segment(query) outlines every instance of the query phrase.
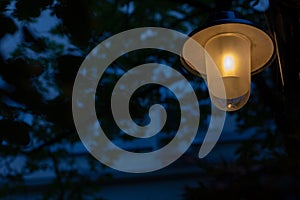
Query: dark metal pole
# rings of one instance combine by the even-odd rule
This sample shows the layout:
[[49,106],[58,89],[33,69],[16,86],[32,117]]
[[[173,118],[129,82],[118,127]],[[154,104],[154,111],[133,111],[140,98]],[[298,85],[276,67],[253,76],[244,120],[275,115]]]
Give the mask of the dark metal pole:
[[278,47],[281,58],[283,78],[284,82],[282,99],[280,104],[275,112],[279,112],[280,116],[277,122],[279,130],[283,133],[285,140],[287,152],[293,156],[299,156],[300,148],[300,0],[271,0],[271,13],[271,20],[275,32],[277,36]]
[[231,10],[232,4],[232,0],[216,0],[215,3],[216,3],[215,10],[218,11],[226,11]]

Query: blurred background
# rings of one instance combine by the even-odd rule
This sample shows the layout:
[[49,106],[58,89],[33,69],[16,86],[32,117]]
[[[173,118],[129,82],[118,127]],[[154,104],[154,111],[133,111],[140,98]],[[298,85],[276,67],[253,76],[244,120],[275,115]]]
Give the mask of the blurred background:
[[[7,199],[146,199],[191,199],[212,198],[249,199],[300,199],[300,193],[300,99],[299,92],[300,66],[299,52],[300,20],[300,0],[233,0],[229,1],[205,0],[162,0],[158,1],[118,0],[46,0],[42,1],[26,0],[0,0],[0,199]],[[228,113],[223,131],[220,139],[210,154],[201,160],[197,156],[210,120],[210,109],[211,105],[205,82],[184,69],[177,55],[162,51],[151,49],[130,52],[120,57],[112,64],[98,84],[96,106],[98,119],[109,138],[123,148],[135,152],[148,152],[161,148],[173,138],[178,128],[177,123],[180,119],[180,109],[176,97],[167,89],[153,84],[141,88],[131,97],[130,112],[135,122],[144,126],[149,120],[148,112],[150,106],[156,103],[162,104],[168,112],[168,119],[160,134],[150,139],[136,139],[125,134],[119,129],[113,120],[110,109],[110,98],[113,87],[119,78],[130,69],[140,64],[154,62],[165,64],[177,70],[189,80],[197,94],[201,113],[200,125],[197,136],[192,145],[180,159],[164,169],[144,174],[131,174],[117,171],[104,166],[89,154],[79,139],[73,121],[71,104],[73,84],[80,65],[89,52],[99,43],[113,35],[129,29],[150,26],[168,28],[187,34],[206,22],[209,15],[219,10],[232,10],[238,13],[244,18],[257,23],[277,38],[281,69],[277,57],[269,68],[252,77],[251,96],[245,107],[236,112]]]

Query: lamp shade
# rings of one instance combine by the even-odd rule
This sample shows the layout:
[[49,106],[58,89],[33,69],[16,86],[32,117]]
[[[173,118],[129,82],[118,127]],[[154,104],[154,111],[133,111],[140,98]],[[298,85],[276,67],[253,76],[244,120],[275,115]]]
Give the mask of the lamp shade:
[[[233,12],[222,12],[213,17],[209,22],[202,27],[192,32],[189,39],[185,42],[182,51],[182,56],[181,60],[184,66],[191,72],[198,76],[206,78],[211,99],[214,104],[222,110],[231,111],[239,109],[246,104],[250,96],[251,74],[255,74],[265,68],[272,59],[274,55],[274,46],[273,41],[269,35],[250,21],[237,18]],[[220,94],[218,86],[214,85],[215,81],[221,78],[223,82],[226,94],[226,98]],[[206,53],[193,48],[189,40],[194,40],[206,49]],[[193,60],[202,64],[196,66],[192,65],[187,59],[193,57]],[[211,61],[212,60],[218,69],[219,74],[213,73]]]

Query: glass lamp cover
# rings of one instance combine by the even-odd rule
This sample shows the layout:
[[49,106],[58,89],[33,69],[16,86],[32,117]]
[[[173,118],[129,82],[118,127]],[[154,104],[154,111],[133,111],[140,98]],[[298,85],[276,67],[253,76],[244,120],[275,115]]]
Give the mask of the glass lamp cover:
[[[223,110],[230,111],[238,110],[245,105],[249,98],[250,94],[251,70],[251,43],[247,37],[237,33],[223,33],[213,37],[207,41],[204,47],[208,53],[205,57],[206,63],[207,81],[212,102],[219,108]],[[223,94],[215,83],[220,77],[224,84],[226,96],[222,95]],[[217,70],[215,69],[215,65],[211,64],[211,59],[216,64]]]

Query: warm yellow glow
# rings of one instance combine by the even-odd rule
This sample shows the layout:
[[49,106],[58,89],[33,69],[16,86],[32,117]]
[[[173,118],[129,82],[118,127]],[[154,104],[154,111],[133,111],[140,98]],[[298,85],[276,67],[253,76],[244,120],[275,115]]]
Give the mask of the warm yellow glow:
[[231,55],[225,55],[223,58],[223,68],[225,73],[231,72],[234,70],[235,60],[234,62],[234,57]]

